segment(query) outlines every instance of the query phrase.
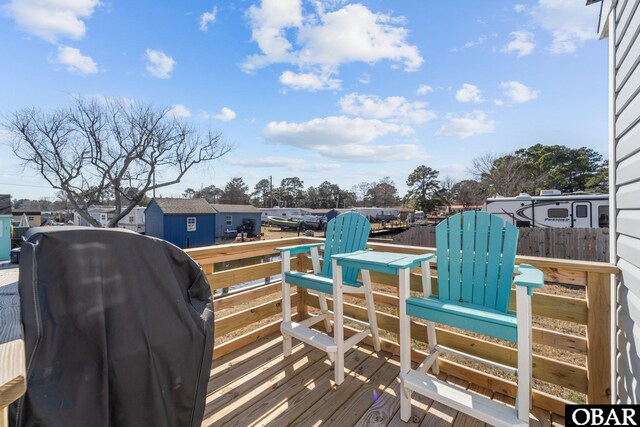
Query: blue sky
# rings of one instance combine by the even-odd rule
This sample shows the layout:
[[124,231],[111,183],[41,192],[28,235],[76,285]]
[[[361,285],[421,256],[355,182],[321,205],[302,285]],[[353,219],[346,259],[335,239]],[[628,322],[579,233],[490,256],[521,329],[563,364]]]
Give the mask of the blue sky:
[[[38,107],[47,110],[68,104],[72,95],[95,96],[141,101],[167,108],[204,130],[219,130],[235,149],[222,159],[190,172],[183,182],[162,192],[164,196],[180,194],[185,188],[212,184],[221,187],[233,177],[242,176],[252,189],[258,180],[272,176],[276,184],[284,177],[299,176],[308,187],[328,180],[346,189],[390,175],[403,195],[408,174],[423,163],[458,181],[467,178],[472,159],[487,152],[504,153],[537,143],[592,147],[606,156],[607,138],[607,42],[596,39],[599,5],[584,7],[584,0],[492,1],[372,1],[352,2],[337,0],[168,1],[28,0],[0,1],[0,114],[26,107]],[[54,194],[33,171],[23,171],[6,144],[6,134],[0,134],[0,192],[29,199]]]

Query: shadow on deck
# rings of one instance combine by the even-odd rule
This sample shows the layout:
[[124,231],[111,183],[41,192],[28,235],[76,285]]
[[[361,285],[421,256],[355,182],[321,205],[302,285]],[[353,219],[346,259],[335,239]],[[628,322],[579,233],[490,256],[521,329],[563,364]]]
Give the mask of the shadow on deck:
[[[345,363],[348,373],[343,384],[335,388],[332,367],[325,353],[303,343],[295,344],[291,357],[284,358],[282,354],[282,337],[278,334],[274,334],[224,356],[214,361],[209,384],[203,426],[283,426],[287,425],[304,426],[326,425],[333,426],[449,426],[485,426],[486,424],[441,404],[414,394],[412,418],[409,423],[401,422],[399,410],[399,361],[397,357],[384,351],[377,353],[367,345],[356,346],[346,354]],[[444,374],[441,378],[475,392],[509,404],[514,404],[513,398]],[[530,420],[532,426],[564,425],[564,418],[538,408],[533,408]]]

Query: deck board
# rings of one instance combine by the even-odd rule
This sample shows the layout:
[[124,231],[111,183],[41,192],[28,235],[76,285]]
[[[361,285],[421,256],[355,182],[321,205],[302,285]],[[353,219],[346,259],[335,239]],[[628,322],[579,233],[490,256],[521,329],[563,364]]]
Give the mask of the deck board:
[[[398,379],[399,365],[397,357],[385,352],[375,353],[371,347],[363,344],[355,347],[345,355],[345,381],[337,388],[334,382],[334,372],[325,353],[294,340],[292,355],[286,358],[282,355],[282,337],[277,333],[213,361],[203,426],[318,426],[373,426],[377,427],[416,426],[485,426],[482,422],[420,395],[413,394],[412,417],[407,424],[400,420],[399,401],[400,387]],[[531,417],[531,426],[565,425],[562,417],[534,407]],[[476,393],[492,396],[489,390],[441,373],[440,379],[463,386]],[[514,399],[494,392],[492,398],[513,405]]]

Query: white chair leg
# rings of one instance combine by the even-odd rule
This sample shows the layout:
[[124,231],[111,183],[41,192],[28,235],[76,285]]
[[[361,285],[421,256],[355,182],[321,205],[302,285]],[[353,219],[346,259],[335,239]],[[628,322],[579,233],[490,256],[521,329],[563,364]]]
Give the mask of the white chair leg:
[[[292,320],[291,317],[291,303],[290,288],[289,284],[285,282],[285,272],[290,270],[290,252],[282,252],[282,308],[283,324],[290,325]],[[283,354],[285,357],[291,355],[292,349],[292,337],[284,332],[283,335]]]
[[334,315],[334,323],[335,327],[334,336],[334,341],[337,348],[337,352],[334,364],[336,385],[340,385],[344,380],[344,352],[345,354],[344,343],[343,314],[343,300],[342,277],[342,267],[338,265],[336,260],[332,260],[333,264],[333,283]]
[[[318,293],[319,303],[322,315],[328,315],[329,312],[326,298],[325,294],[321,293]],[[328,316],[327,316],[324,321],[325,328],[327,333],[331,333],[332,329],[330,320]]]
[[401,386],[401,390],[400,394],[401,400],[400,417],[403,422],[407,422],[410,421],[412,408],[411,403],[411,399],[412,391],[405,389],[403,384]]
[[[409,269],[401,269],[399,272],[399,294],[400,316],[399,322],[400,336],[399,342],[400,346],[400,368],[401,376],[407,374],[411,369],[411,341],[410,320],[407,314],[406,305],[406,301],[409,296],[409,289],[410,273]],[[401,420],[407,422],[411,414],[411,392],[404,387],[404,382],[401,383]]]
[[516,312],[518,327],[517,335],[518,363],[516,408],[518,419],[528,423],[531,404],[531,382],[532,370],[531,331],[531,308],[530,299],[526,287],[516,286]]
[[364,294],[367,307],[368,314],[369,326],[374,345],[374,348],[376,352],[380,351],[381,347],[380,343],[380,339],[378,330],[376,313],[372,290],[370,275],[369,270],[362,270],[363,284],[364,284],[365,292]]
[[[429,353],[432,354],[436,351],[437,340],[435,326],[434,322],[427,321],[427,337],[428,343]],[[439,373],[438,355],[431,366],[432,372],[436,375],[440,374]]]

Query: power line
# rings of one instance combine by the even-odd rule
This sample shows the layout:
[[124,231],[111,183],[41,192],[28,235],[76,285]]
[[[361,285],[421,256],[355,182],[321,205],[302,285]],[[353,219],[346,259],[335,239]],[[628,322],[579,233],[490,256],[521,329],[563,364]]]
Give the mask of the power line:
[[34,185],[28,184],[18,184],[10,183],[0,182],[0,185],[14,186],[25,187],[44,188],[51,189],[53,189],[49,186]]

